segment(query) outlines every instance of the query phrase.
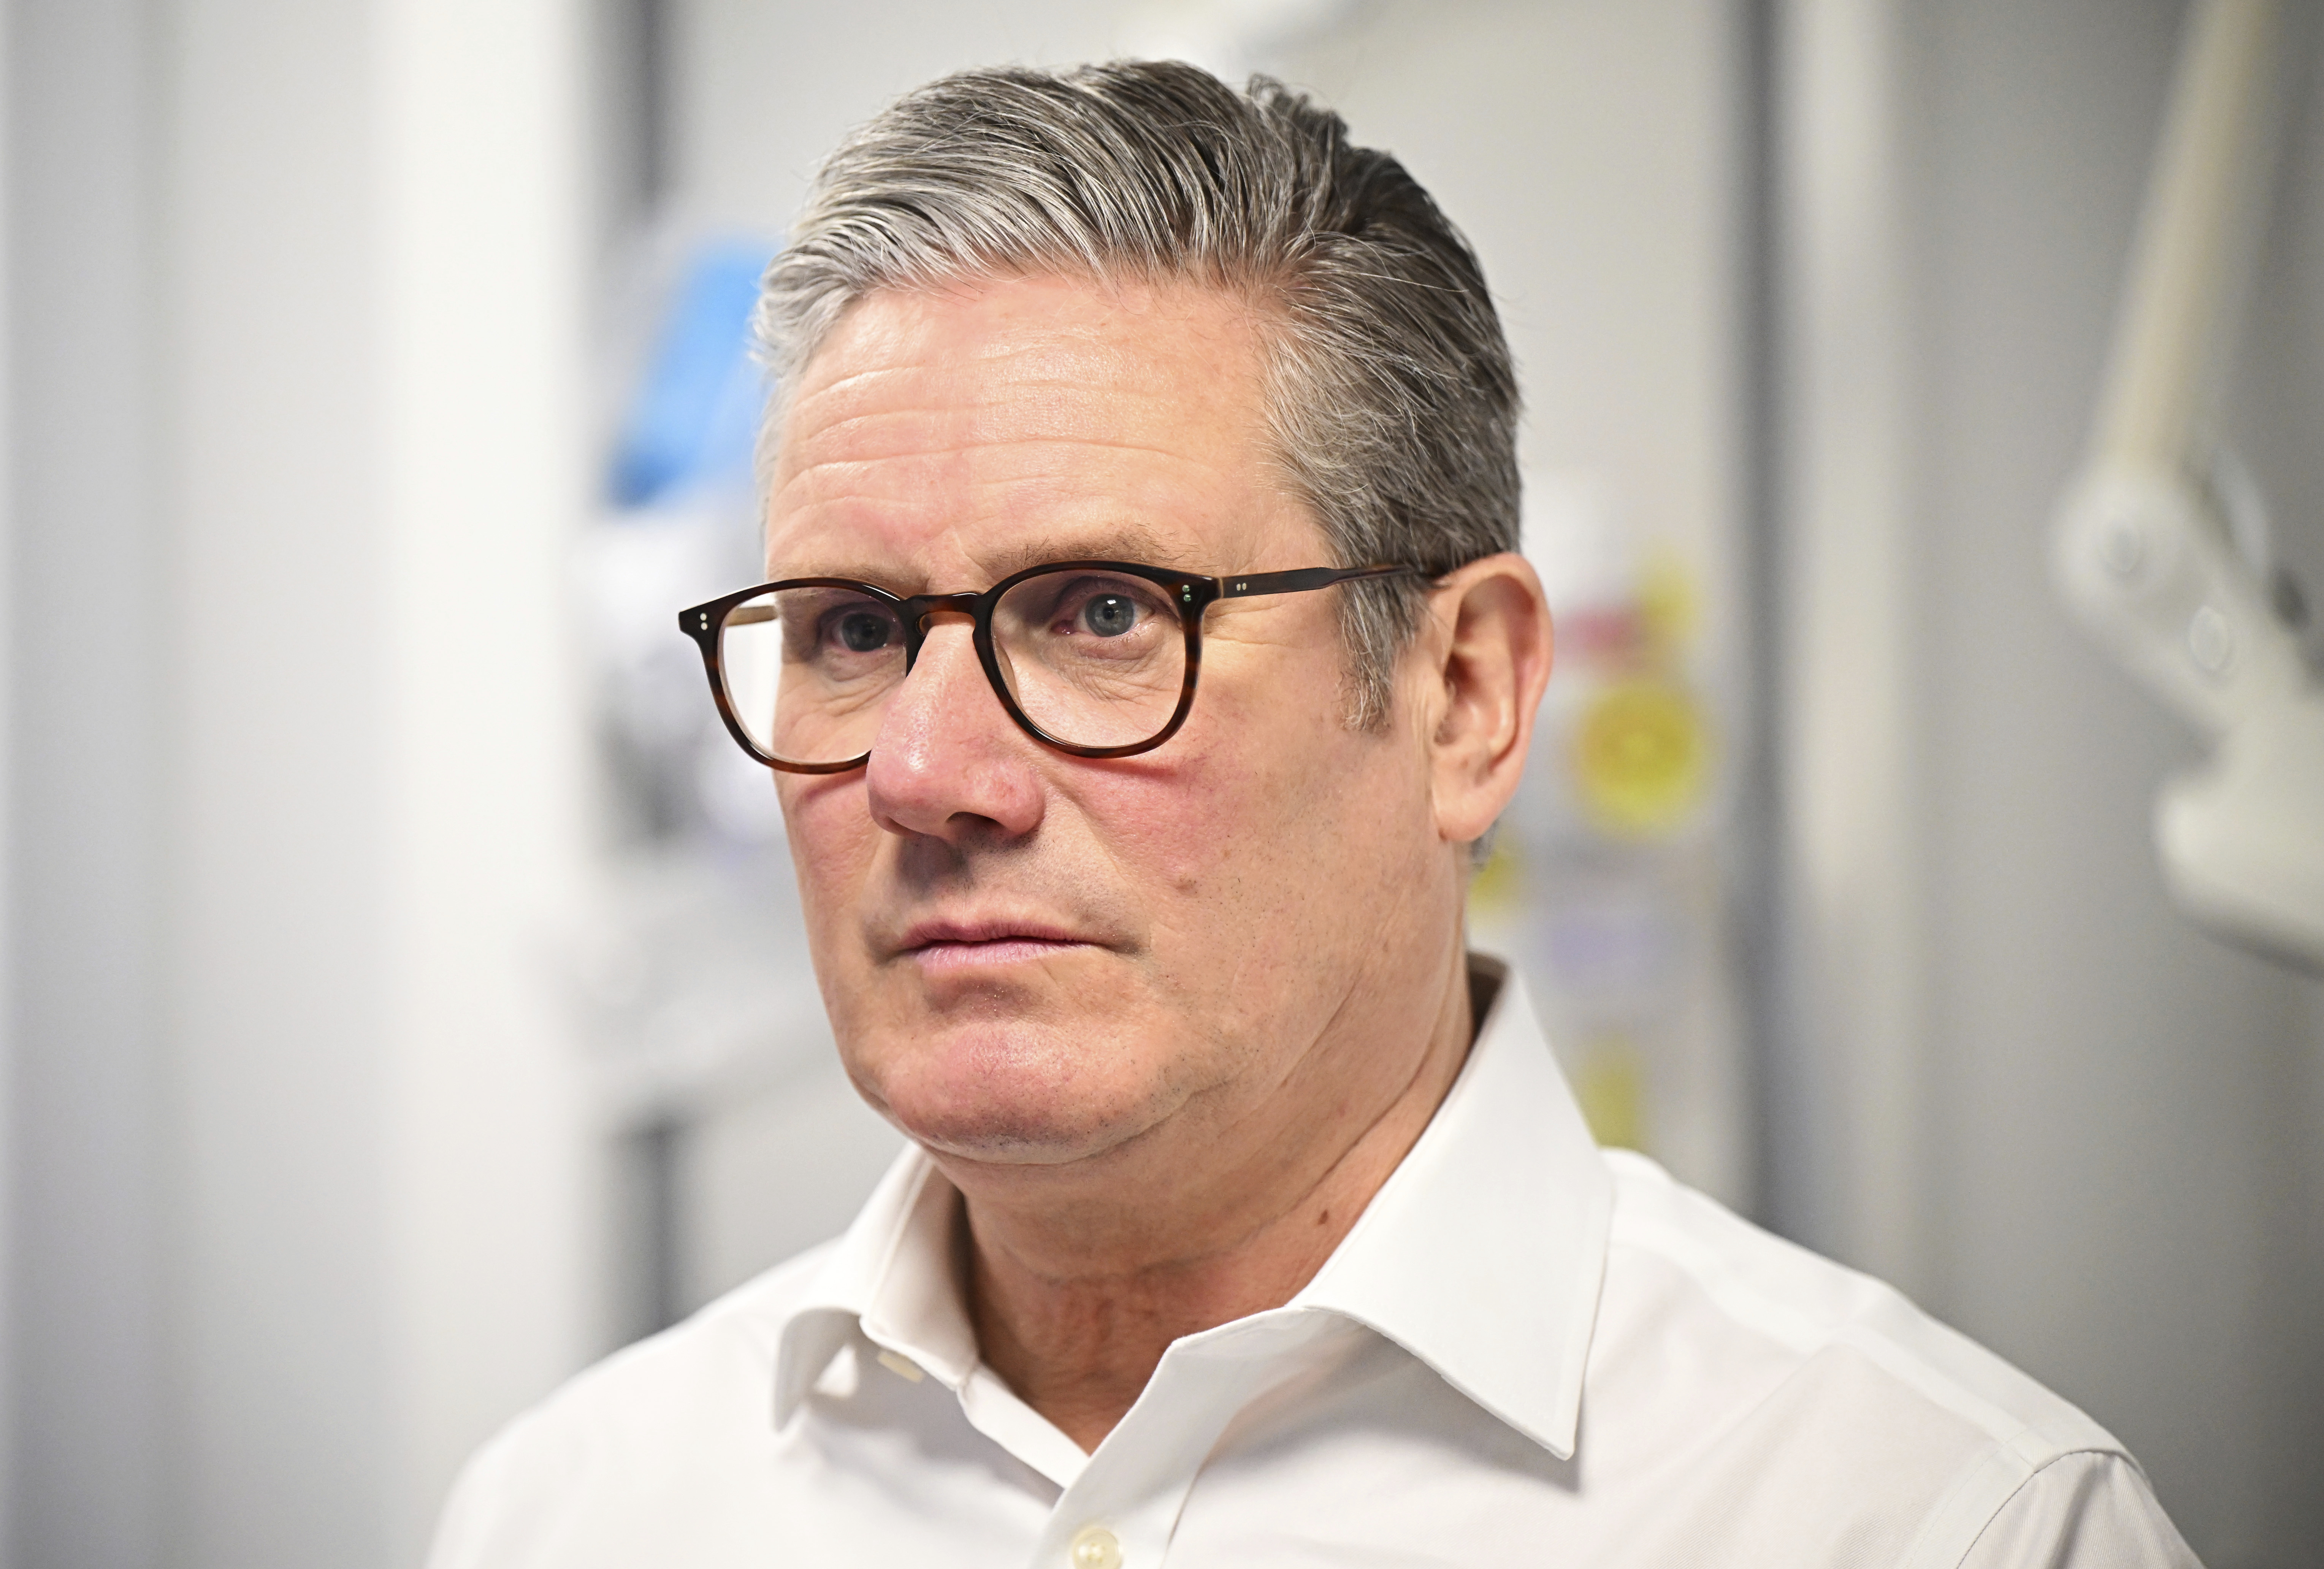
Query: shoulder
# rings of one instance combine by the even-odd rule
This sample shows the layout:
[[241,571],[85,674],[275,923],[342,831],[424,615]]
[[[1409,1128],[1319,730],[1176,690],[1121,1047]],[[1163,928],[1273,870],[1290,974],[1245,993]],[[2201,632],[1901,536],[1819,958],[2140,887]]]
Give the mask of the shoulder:
[[[676,1405],[689,1407],[697,1397],[715,1390],[720,1398],[732,1398],[737,1371],[765,1369],[770,1378],[782,1332],[809,1292],[833,1244],[824,1243],[777,1266],[706,1306],[676,1325],[624,1348],[576,1375],[504,1431],[498,1444],[612,1417],[631,1423],[639,1417]],[[752,1400],[761,1412],[770,1408],[771,1383]]]
[[2090,1418],[1996,1354],[1922,1311],[1892,1287],[1754,1226],[1707,1196],[1675,1181],[1651,1160],[1623,1151],[1608,1151],[1616,1193],[1609,1247],[1663,1264],[1701,1310],[1799,1359],[1838,1346],[1855,1350],[1893,1380],[1897,1397],[1941,1407],[2030,1463],[2082,1450],[2121,1452],[2120,1443]]
[[2127,1452],[2104,1427],[2003,1359],[1921,1310],[1891,1287],[1760,1230],[1636,1154],[1608,1151],[1615,1191],[1606,1274],[1590,1378],[1609,1426],[1621,1432],[1627,1409],[1642,1407],[1666,1434],[1674,1423],[1726,1435],[1725,1448],[1705,1444],[1704,1465],[1715,1492],[1723,1467],[1733,1468],[1735,1508],[1835,1509],[1886,1552],[1865,1560],[1954,1565],[2021,1492],[2047,1493],[2045,1476],[2065,1477],[2089,1464],[2121,1472],[2152,1502]]
[[615,1486],[625,1498],[653,1493],[662,1482],[687,1488],[733,1466],[748,1467],[773,1440],[773,1369],[784,1329],[807,1297],[832,1247],[828,1242],[779,1265],[666,1331],[633,1343],[576,1374],[506,1426],[471,1457],[446,1507],[430,1564],[438,1569],[505,1568],[555,1540],[560,1518]]

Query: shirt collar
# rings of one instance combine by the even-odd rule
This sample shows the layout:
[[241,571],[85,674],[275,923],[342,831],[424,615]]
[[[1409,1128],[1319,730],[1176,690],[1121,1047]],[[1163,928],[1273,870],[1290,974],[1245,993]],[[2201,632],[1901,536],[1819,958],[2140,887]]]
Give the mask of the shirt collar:
[[1471,955],[1472,984],[1497,988],[1463,1069],[1426,1130],[1316,1277],[1291,1306],[1327,1309],[1366,1324],[1420,1359],[1479,1405],[1563,1459],[1573,1454],[1584,1368],[1602,1279],[1612,1204],[1612,1179],[1542,1034],[1522,981],[1498,960]]
[[[1314,1279],[1287,1306],[1345,1316],[1397,1343],[1484,1408],[1563,1459],[1573,1454],[1584,1366],[1604,1268],[1611,1204],[1611,1178],[1550,1053],[1521,981],[1497,960],[1471,955],[1472,985],[1494,991],[1465,1065],[1427,1129]],[[979,1361],[953,1255],[957,1193],[916,1146],[898,1159],[837,1245],[783,1331],[776,1365],[775,1420],[784,1425],[854,1329],[958,1390]]]
[[776,1364],[775,1421],[784,1426],[834,1357],[857,1330],[884,1349],[904,1356],[957,1392],[980,1360],[954,1262],[954,1224],[959,1195],[917,1144],[899,1154],[822,1267],[781,1334]]

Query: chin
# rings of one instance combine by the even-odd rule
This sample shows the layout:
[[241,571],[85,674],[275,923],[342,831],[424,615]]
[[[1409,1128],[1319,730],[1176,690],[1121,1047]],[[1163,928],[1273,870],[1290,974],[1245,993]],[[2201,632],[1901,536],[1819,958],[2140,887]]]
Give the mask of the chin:
[[888,1040],[869,1039],[844,1050],[850,1074],[875,1108],[899,1130],[934,1152],[1000,1164],[1056,1165],[1103,1154],[1152,1126],[1164,1112],[1162,1087],[1111,1039],[1060,1041],[1054,1028],[985,1023],[908,1031]]

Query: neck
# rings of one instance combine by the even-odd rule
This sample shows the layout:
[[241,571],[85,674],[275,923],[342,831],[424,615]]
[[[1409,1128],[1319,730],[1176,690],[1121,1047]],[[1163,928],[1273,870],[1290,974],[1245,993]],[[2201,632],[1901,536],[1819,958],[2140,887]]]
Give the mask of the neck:
[[[1210,1140],[1169,1165],[1198,1176],[1157,1182],[1149,1171],[1120,1167],[1085,1182],[1069,1177],[1032,1186],[955,1179],[966,1196],[966,1270],[972,1315],[982,1358],[1033,1407],[1090,1452],[1130,1409],[1173,1340],[1287,1303],[1319,1270],[1424,1131],[1464,1062],[1473,1027],[1465,964],[1456,964],[1425,1026],[1366,1065],[1376,1068],[1368,1095],[1326,1094],[1313,1113],[1288,1121],[1306,1136],[1286,1149],[1279,1119],[1244,1141]],[[1345,1085],[1329,1052],[1315,1069],[1322,1081]]]

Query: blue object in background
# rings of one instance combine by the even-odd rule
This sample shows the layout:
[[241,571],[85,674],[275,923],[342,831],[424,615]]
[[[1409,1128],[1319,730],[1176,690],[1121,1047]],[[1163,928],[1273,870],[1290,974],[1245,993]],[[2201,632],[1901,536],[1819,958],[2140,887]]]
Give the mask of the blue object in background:
[[623,509],[643,508],[707,483],[742,480],[749,475],[752,446],[766,392],[763,375],[750,355],[750,322],[761,275],[772,251],[761,243],[726,240],[702,245],[686,264],[673,302],[620,428],[608,480],[612,501]]

